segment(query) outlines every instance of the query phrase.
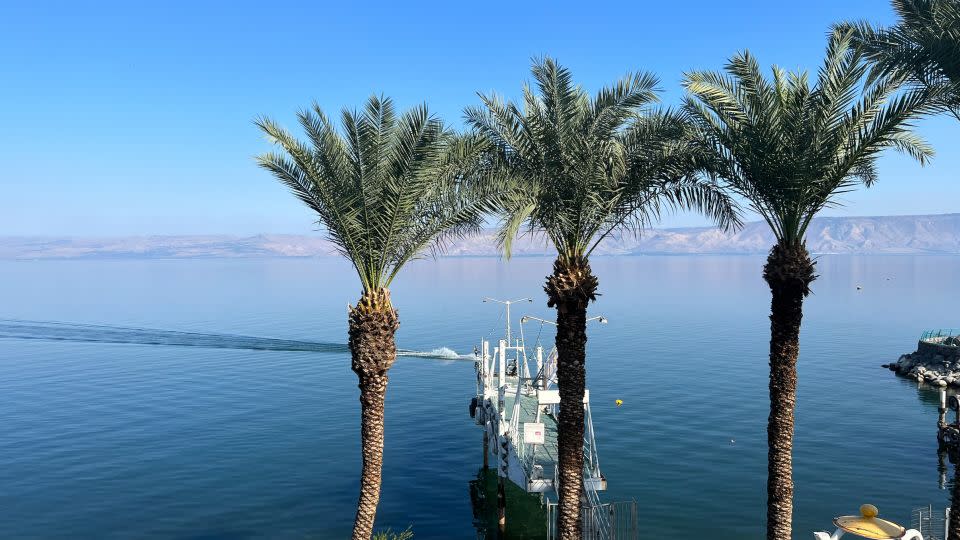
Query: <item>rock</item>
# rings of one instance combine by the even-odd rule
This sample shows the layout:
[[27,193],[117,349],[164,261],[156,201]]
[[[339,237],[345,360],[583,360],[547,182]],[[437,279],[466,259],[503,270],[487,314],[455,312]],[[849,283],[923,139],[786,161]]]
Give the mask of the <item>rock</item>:
[[902,376],[907,376],[921,382],[926,382],[936,387],[953,386],[960,387],[960,335],[941,339],[936,343],[920,343],[917,350],[899,355],[896,361],[880,365]]
[[882,368],[889,369],[890,365],[891,364],[882,364],[881,366]]

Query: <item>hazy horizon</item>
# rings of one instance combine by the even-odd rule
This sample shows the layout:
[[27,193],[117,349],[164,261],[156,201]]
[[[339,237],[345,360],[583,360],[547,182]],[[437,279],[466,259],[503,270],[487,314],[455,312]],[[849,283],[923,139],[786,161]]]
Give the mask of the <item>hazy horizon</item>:
[[[161,259],[178,258],[327,257],[338,255],[338,249],[322,234],[278,234],[264,233],[244,236],[211,234],[107,236],[0,236],[0,259],[14,260],[35,259],[121,258]],[[807,247],[815,254],[960,254],[960,213],[934,215],[814,218],[807,231]],[[739,231],[722,231],[713,227],[697,227],[645,230],[640,234],[625,232],[607,237],[598,247],[593,255],[765,254],[775,242],[772,232],[764,221],[746,223]],[[486,229],[445,244],[441,256],[500,256],[502,252],[495,229]],[[556,254],[542,235],[523,234],[515,241],[512,252],[516,256],[539,256]]]
[[[245,238],[265,235],[276,236],[311,236],[324,237],[326,233],[321,229],[315,227],[308,230],[281,230],[273,231],[265,230],[246,233],[200,231],[176,233],[149,233],[139,234],[133,233],[125,234],[121,233],[111,234],[77,234],[69,233],[47,234],[5,234],[0,230],[0,238],[115,238],[138,237],[199,237],[208,236]],[[905,218],[918,217],[935,217],[960,215],[960,212],[940,212],[938,213],[904,214],[846,215],[818,215],[814,220],[857,219]],[[644,231],[663,231],[717,228],[712,224],[708,222],[701,224],[666,226],[657,226],[644,229]],[[744,226],[762,222],[754,215],[750,215],[748,220],[744,221]],[[496,223],[489,222],[481,229],[485,231],[497,229]]]

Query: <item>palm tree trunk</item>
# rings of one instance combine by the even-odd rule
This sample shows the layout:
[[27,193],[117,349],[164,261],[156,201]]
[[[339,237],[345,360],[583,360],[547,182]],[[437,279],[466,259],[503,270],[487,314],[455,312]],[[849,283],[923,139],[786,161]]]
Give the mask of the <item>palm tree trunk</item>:
[[388,290],[365,292],[356,307],[351,307],[349,317],[349,345],[352,356],[352,370],[357,374],[359,382],[361,409],[361,436],[362,468],[359,498],[353,532],[352,540],[371,540],[380,494],[384,439],[384,407],[388,378],[387,372],[396,358],[395,333],[399,326],[399,319],[390,302]]
[[804,245],[788,246],[776,244],[771,251],[764,269],[764,277],[770,287],[772,295],[771,311],[770,370],[769,390],[770,406],[768,425],[767,534],[767,540],[791,540],[791,533],[793,501],[792,457],[797,381],[796,365],[799,351],[799,335],[802,317],[802,301],[809,293],[809,286],[815,278],[814,265]]
[[557,529],[560,540],[579,540],[581,536],[580,510],[583,491],[583,466],[584,408],[582,404],[585,388],[586,307],[596,298],[597,280],[592,273],[588,262],[582,258],[567,262],[559,258],[554,264],[554,272],[548,279],[545,287],[548,297],[548,305],[557,309],[557,329],[556,344],[558,356],[557,377],[560,400],[560,412],[558,422],[558,518]]

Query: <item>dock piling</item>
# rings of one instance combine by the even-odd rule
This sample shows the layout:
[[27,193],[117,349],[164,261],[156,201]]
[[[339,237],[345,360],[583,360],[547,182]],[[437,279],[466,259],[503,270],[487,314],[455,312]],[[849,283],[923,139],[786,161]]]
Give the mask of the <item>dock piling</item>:
[[486,429],[484,429],[483,436],[483,469],[484,471],[488,470],[489,466],[488,462],[489,448],[489,438],[488,433]]
[[498,518],[498,527],[501,537],[505,532],[506,521],[505,514],[505,501],[504,480],[503,476],[498,476],[498,489],[497,496]]
[[946,413],[947,409],[946,396],[946,391],[940,388],[939,393],[938,422],[938,427],[942,429],[946,422]]

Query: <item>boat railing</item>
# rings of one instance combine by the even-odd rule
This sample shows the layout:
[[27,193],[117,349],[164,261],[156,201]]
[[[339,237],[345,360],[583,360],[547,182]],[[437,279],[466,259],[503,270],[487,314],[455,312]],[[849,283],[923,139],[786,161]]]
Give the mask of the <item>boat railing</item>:
[[[516,451],[517,456],[523,465],[523,469],[527,474],[527,481],[540,478],[532,478],[536,465],[536,452],[537,444],[529,443],[524,440],[523,425],[520,421],[521,413],[521,395],[534,395],[541,390],[537,388],[538,378],[534,377],[517,378],[513,407],[510,416],[508,434]],[[583,406],[585,410],[584,453],[584,478],[597,482],[602,480],[591,409],[588,401]],[[556,414],[556,405],[548,405],[551,414]],[[541,412],[536,418],[540,419]]]
[[[581,521],[582,539],[587,540],[635,540],[639,539],[637,503],[635,500],[604,503],[587,503],[581,509]],[[547,540],[554,540],[559,537],[557,528],[558,506],[556,502],[547,501]]]
[[932,504],[924,507],[914,508],[911,513],[911,528],[917,531],[923,535],[924,540],[945,540],[948,535],[947,529],[949,516],[949,507],[943,510],[934,508]]
[[584,465],[586,477],[594,479],[600,479],[601,475],[600,471],[599,456],[596,446],[595,435],[591,410],[588,402],[585,406],[585,423],[584,444],[585,460]]
[[582,510],[590,515],[585,515],[584,524],[590,523],[597,537],[602,538],[609,538],[611,534],[610,523],[608,512],[609,507],[605,507],[601,502],[597,491],[593,488],[592,484],[584,484],[588,506]]

